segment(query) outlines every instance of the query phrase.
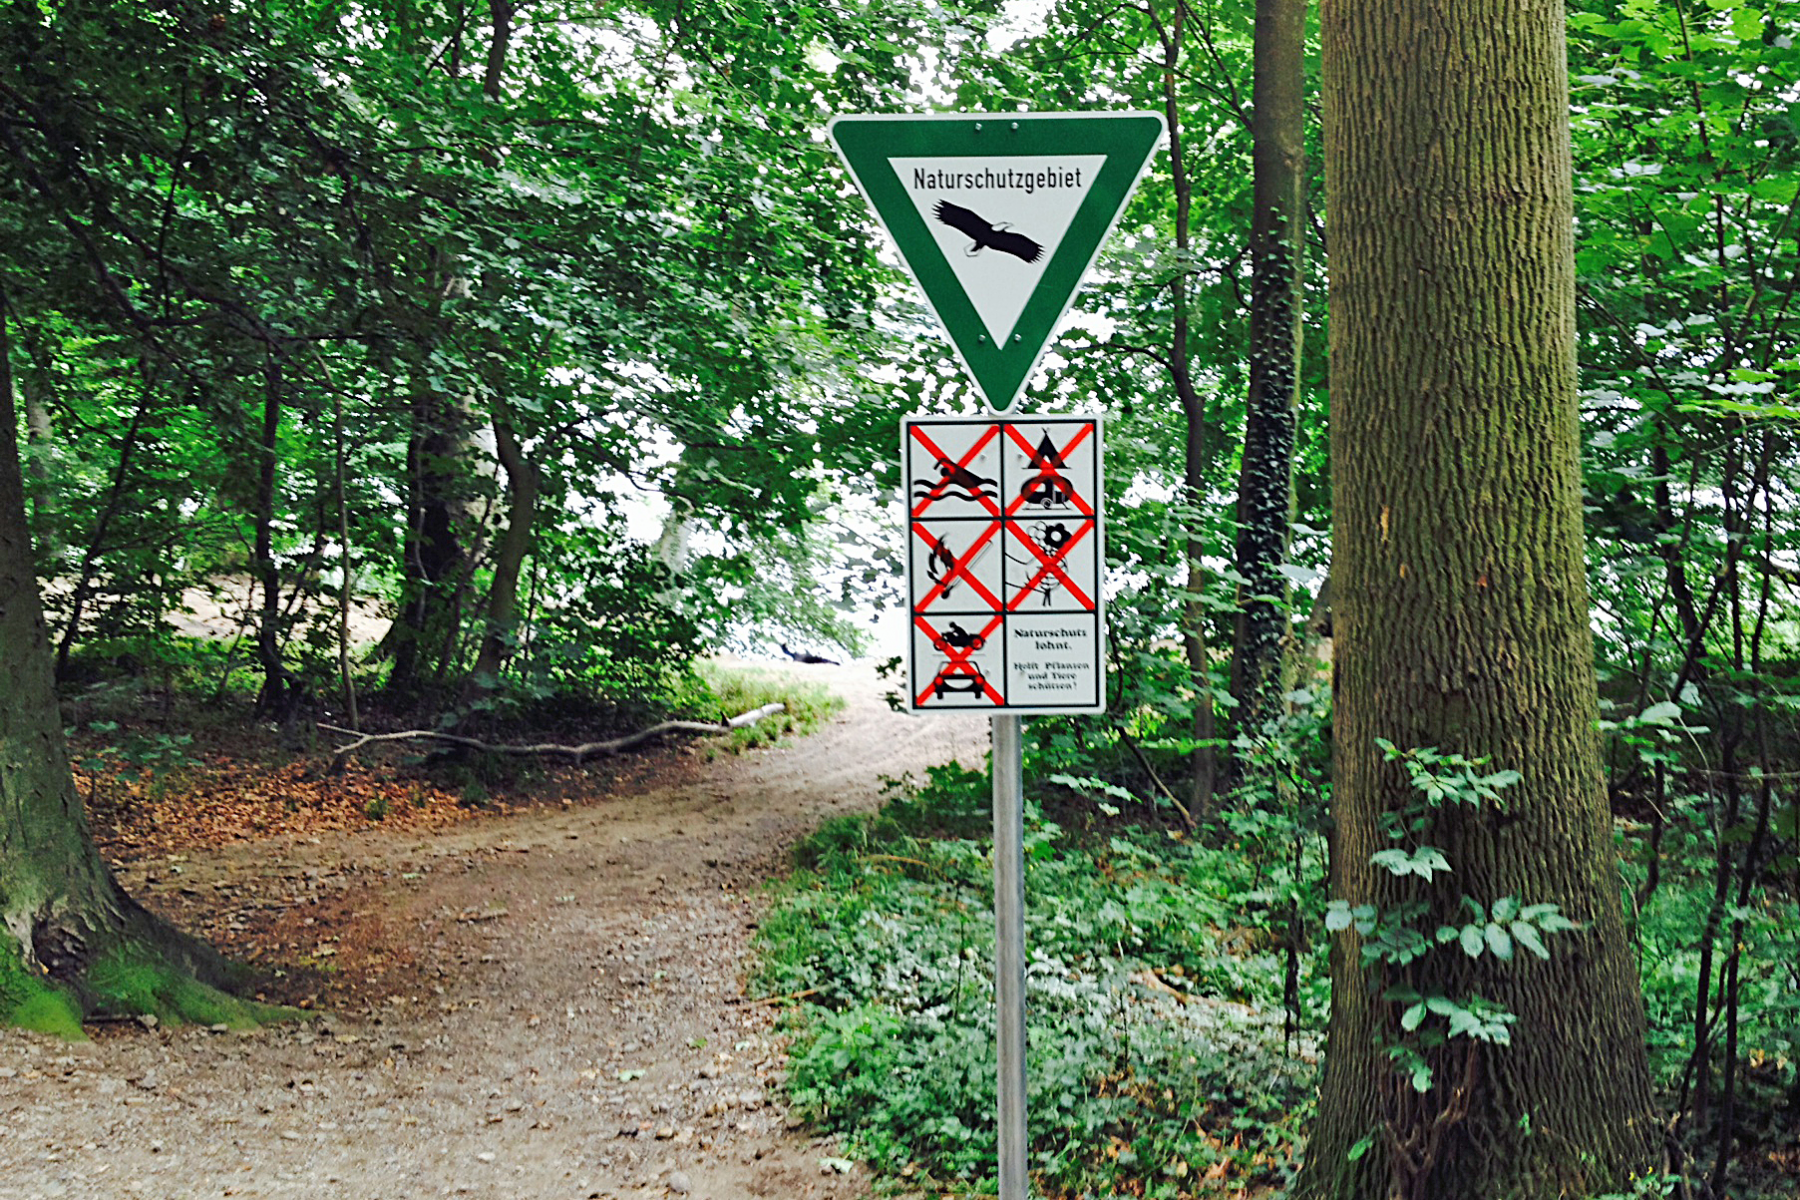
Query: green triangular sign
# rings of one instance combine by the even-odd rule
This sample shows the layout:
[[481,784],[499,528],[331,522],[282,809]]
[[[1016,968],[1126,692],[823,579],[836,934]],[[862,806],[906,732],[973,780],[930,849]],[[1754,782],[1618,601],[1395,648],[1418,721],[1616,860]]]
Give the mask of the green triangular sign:
[[1145,169],[1166,127],[1159,114],[1098,112],[1038,114],[848,115],[831,120],[830,138],[949,335],[965,368],[994,410],[1005,412],[1015,402]]

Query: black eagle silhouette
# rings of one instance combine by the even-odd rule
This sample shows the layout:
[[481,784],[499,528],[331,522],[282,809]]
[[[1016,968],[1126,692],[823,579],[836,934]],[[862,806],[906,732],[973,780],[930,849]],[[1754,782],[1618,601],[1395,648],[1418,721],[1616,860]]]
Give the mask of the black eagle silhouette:
[[973,239],[974,244],[969,254],[975,254],[988,247],[1014,256],[1028,263],[1034,262],[1043,254],[1041,245],[1028,237],[991,224],[971,210],[940,199],[934,210],[938,220]]

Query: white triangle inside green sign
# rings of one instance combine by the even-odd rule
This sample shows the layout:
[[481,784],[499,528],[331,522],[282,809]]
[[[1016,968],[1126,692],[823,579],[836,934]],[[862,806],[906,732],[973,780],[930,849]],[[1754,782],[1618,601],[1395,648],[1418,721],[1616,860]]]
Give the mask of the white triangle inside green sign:
[[1160,114],[1138,112],[838,116],[830,123],[829,136],[950,338],[967,372],[992,407],[1003,412],[1015,403],[1163,136],[1165,125]]
[[[888,161],[995,345],[1007,342],[1106,160],[1105,155],[1035,155],[1008,157],[1003,168],[972,168],[965,157],[892,157]],[[994,237],[979,230],[981,224],[1010,237]]]

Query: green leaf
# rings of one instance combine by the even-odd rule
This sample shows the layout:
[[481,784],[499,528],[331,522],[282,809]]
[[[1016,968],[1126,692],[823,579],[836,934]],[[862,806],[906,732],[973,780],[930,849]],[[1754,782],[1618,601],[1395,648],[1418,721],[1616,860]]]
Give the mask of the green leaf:
[[1460,936],[1461,945],[1465,953],[1472,958],[1477,958],[1483,953],[1484,945],[1482,926],[1475,924],[1469,924],[1462,928]]
[[1331,932],[1338,932],[1348,929],[1352,923],[1353,918],[1347,901],[1331,901],[1327,908],[1324,920],[1325,928]]
[[1435,871],[1451,871],[1451,866],[1446,857],[1437,849],[1427,846],[1415,852],[1413,866],[1414,873],[1425,879],[1429,880]]
[[1505,928],[1496,923],[1489,923],[1485,929],[1485,939],[1488,949],[1498,958],[1504,961],[1510,961],[1513,955],[1512,940]]
[[1396,876],[1404,877],[1412,873],[1412,858],[1405,850],[1398,848],[1391,848],[1373,853],[1370,858],[1370,864],[1380,866]]
[[1523,775],[1518,771],[1509,769],[1490,774],[1477,781],[1481,790],[1493,798],[1491,794],[1516,785],[1522,781]]
[[1510,929],[1513,939],[1537,957],[1546,960],[1551,956],[1540,938],[1537,929],[1523,921],[1516,921],[1511,924]]
[[1423,1021],[1427,1011],[1427,1005],[1422,1001],[1413,1005],[1402,1014],[1400,1023],[1403,1030],[1411,1032],[1417,1029]]
[[1429,881],[1435,872],[1452,870],[1449,862],[1440,851],[1433,847],[1424,846],[1410,853],[1397,847],[1375,852],[1370,858],[1371,863],[1382,867],[1398,877],[1416,876]]

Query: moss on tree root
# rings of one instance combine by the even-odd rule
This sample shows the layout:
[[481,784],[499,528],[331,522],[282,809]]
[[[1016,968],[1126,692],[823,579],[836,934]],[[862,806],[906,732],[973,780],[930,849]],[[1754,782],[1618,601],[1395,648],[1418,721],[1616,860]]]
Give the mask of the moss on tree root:
[[0,1025],[50,1034],[71,1041],[86,1040],[81,1023],[81,1008],[73,995],[27,967],[14,948],[0,941]]
[[0,1025],[50,1034],[71,1041],[87,1040],[82,1021],[87,1017],[125,1017],[147,1015],[166,1025],[194,1024],[244,1029],[309,1015],[299,1010],[237,997],[201,981],[191,973],[140,949],[117,949],[96,959],[80,979],[67,984],[34,972],[12,947],[0,947]]
[[91,996],[90,1011],[100,1015],[152,1015],[165,1024],[223,1025],[238,1030],[304,1015],[298,1010],[239,998],[199,980],[191,974],[141,952],[122,950],[106,954],[90,966],[84,983]]

